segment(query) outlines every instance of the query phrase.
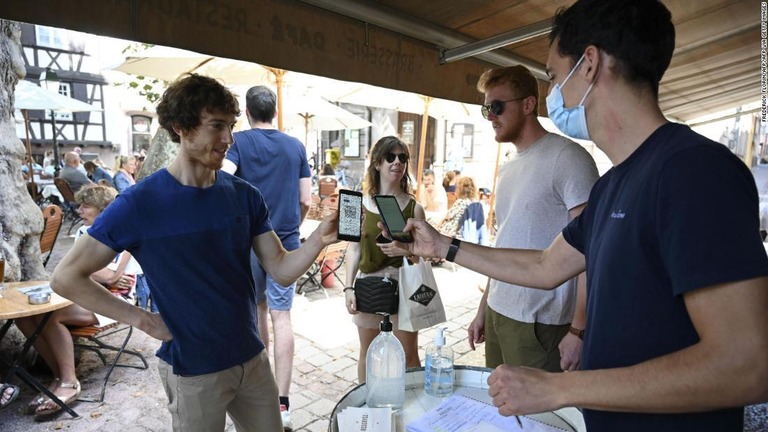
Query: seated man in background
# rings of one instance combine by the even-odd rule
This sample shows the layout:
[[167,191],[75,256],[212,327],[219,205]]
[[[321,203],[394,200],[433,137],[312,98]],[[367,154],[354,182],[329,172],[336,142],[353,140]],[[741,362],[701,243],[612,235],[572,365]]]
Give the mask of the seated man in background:
[[59,177],[67,180],[73,192],[79,191],[84,185],[93,183],[84,173],[79,170],[80,162],[80,157],[78,153],[74,152],[66,152],[64,160],[65,164],[64,168],[60,171]]
[[424,207],[427,220],[431,225],[436,226],[445,216],[448,210],[447,203],[447,195],[444,188],[435,184],[435,172],[427,168],[423,173],[419,194],[419,203]]

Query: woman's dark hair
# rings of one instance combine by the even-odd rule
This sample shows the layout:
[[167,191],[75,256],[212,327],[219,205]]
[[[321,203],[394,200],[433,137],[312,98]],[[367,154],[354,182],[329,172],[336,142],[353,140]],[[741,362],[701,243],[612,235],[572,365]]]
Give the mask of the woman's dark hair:
[[322,171],[321,175],[335,175],[335,172],[331,164],[325,164]]
[[[379,193],[379,182],[381,177],[378,169],[384,160],[386,155],[394,150],[398,149],[408,156],[408,160],[410,160],[410,155],[407,145],[396,137],[392,136],[387,136],[378,140],[370,152],[370,163],[367,170],[366,177],[366,193],[371,197]],[[411,189],[411,181],[409,173],[409,162],[405,162],[405,174],[400,181],[400,187],[401,191],[410,194]]]
[[239,103],[233,93],[215,79],[197,74],[185,74],[170,85],[166,90],[156,108],[160,125],[169,132],[173,142],[180,143],[180,137],[174,130],[174,126],[186,131],[193,130],[201,124],[201,115],[204,110],[211,112],[221,112],[236,116],[240,115]]
[[632,83],[647,85],[658,95],[658,85],[670,63],[675,43],[675,30],[669,10],[659,0],[579,0],[567,9],[560,8],[554,17],[552,30],[549,36],[550,44],[558,38],[558,53],[563,56],[569,56],[575,64],[589,45],[593,45],[611,55],[616,61],[615,73]]

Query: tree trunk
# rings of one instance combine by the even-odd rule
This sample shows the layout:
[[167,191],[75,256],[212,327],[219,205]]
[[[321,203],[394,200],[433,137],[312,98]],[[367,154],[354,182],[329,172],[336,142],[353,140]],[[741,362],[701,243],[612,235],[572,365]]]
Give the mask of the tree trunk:
[[26,187],[26,181],[22,178],[21,166],[25,150],[23,143],[16,135],[15,123],[13,118],[14,106],[14,94],[16,83],[26,75],[24,61],[22,57],[20,40],[21,28],[18,23],[0,19],[0,235],[0,254],[5,257],[5,281],[47,280],[49,276],[42,264],[39,243],[39,238],[43,228],[42,213],[32,199]]
[[152,174],[160,169],[169,165],[177,155],[179,144],[172,141],[170,134],[161,126],[153,138],[145,160],[137,176],[137,181]]

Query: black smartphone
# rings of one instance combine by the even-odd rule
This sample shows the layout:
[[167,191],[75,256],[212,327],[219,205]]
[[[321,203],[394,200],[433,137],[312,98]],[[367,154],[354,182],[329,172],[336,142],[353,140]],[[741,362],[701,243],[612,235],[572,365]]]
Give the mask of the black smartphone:
[[355,191],[343,189],[339,190],[338,205],[338,228],[337,239],[355,242],[361,241],[362,225],[362,193]]
[[406,225],[406,221],[401,211],[396,198],[391,195],[376,195],[374,197],[380,216],[393,240],[408,243],[413,242],[413,238],[411,234],[403,231]]

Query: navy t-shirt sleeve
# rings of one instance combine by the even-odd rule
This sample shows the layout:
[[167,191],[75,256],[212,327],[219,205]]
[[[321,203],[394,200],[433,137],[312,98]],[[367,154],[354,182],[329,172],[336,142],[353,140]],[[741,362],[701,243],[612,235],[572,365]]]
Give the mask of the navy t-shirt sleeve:
[[114,251],[118,253],[130,249],[138,243],[138,239],[137,234],[141,231],[135,228],[134,224],[138,217],[134,212],[135,207],[128,194],[120,194],[95,220],[93,225],[89,228],[88,233],[91,237],[109,247]]
[[674,294],[679,295],[692,290],[716,284],[753,278],[764,275],[768,259],[759,238],[759,226],[757,190],[751,175],[741,161],[731,155],[724,157],[722,153],[729,150],[712,146],[702,149],[682,151],[668,161],[659,181],[658,225],[660,253],[672,283]]
[[300,173],[300,178],[307,178],[311,176],[311,172],[307,158],[305,149],[303,145],[299,145],[299,154],[301,166]]
[[249,185],[250,187],[250,197],[249,202],[251,207],[249,212],[250,216],[250,239],[269,231],[274,231],[269,216],[269,210],[262,194],[255,188]]

